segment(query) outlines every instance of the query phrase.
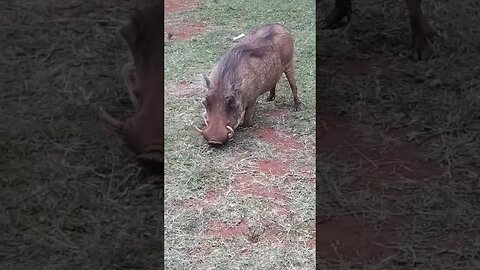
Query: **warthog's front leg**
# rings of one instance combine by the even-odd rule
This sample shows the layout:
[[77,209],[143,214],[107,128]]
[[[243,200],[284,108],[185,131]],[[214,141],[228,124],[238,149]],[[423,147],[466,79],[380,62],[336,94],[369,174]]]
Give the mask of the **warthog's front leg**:
[[347,24],[351,21],[352,7],[351,0],[336,0],[335,2],[335,6],[334,8],[325,19],[321,21],[318,27],[322,29],[328,29],[337,27],[340,23],[344,17],[347,17]]
[[254,110],[255,100],[254,102],[250,102],[247,106],[245,110],[244,119],[242,125],[244,127],[250,127],[252,124],[252,122]]
[[415,61],[420,60],[426,60],[430,57],[432,53],[432,49],[429,43],[428,38],[436,34],[425,19],[423,15],[421,6],[422,0],[406,0],[407,5],[410,17],[411,32],[412,44],[412,50],[413,48],[412,56]]

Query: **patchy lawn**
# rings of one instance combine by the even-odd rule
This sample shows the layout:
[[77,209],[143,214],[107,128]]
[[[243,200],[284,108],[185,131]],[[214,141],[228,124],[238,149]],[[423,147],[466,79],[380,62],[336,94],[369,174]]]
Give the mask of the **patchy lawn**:
[[[166,1],[165,64],[166,99],[165,144],[165,269],[314,269],[314,253],[315,113],[315,10],[313,1],[212,1],[200,1]],[[239,129],[234,140],[221,149],[210,149],[194,129],[194,125],[203,126],[201,102],[207,94],[201,86],[201,74],[209,74],[214,64],[233,43],[232,38],[242,33],[247,34],[257,26],[272,22],[280,22],[290,29],[296,40],[296,60],[299,97],[302,102],[302,110],[296,113],[292,109],[293,99],[285,75],[277,87],[277,96],[274,102],[266,102],[267,95],[259,97],[252,127]]]
[[[408,58],[410,41],[407,9],[404,1],[353,1],[353,22],[346,28],[319,31],[317,38],[317,187],[318,191],[317,206],[318,269],[480,269],[480,191],[479,187],[480,141],[480,113],[478,53],[480,41],[478,19],[480,4],[475,1],[424,1],[424,12],[438,35],[434,41],[434,58],[427,62],[413,62]],[[326,1],[319,4],[318,18],[324,18],[334,1]]]
[[2,1],[0,15],[0,35],[2,42],[0,73],[2,77],[0,136],[1,161],[0,194],[0,269],[125,269],[129,268],[158,269],[162,262],[160,184],[159,178],[144,175],[138,166],[131,161],[132,155],[120,141],[101,128],[97,120],[97,109],[100,105],[119,115],[128,115],[133,109],[120,76],[120,68],[127,60],[127,49],[117,36],[117,30],[127,21],[130,11],[126,1],[50,1],[27,1]]

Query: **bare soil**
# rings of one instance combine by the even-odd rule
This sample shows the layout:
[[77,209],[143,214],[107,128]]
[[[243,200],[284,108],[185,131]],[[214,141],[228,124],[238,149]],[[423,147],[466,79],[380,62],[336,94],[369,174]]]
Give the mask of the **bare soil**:
[[200,2],[199,0],[165,0],[164,3],[164,10],[165,14],[169,14],[179,12],[187,11],[192,9],[196,7]]
[[[412,185],[427,182],[442,176],[446,171],[439,164],[428,160],[422,145],[409,137],[411,129],[405,128],[388,130],[380,126],[361,124],[339,115],[342,112],[323,111],[317,115],[317,151],[325,161],[330,160],[355,167],[356,176],[354,185],[357,189],[381,191],[384,196],[392,196],[400,198],[409,196],[408,192],[401,189],[389,189],[384,187],[398,185],[402,182]],[[355,263],[360,264],[384,260],[400,254],[398,244],[402,239],[405,228],[411,226],[412,217],[405,215],[386,216],[382,223],[359,215],[317,216],[317,255],[325,261]],[[382,56],[375,56],[368,59],[347,60],[341,63],[327,65],[331,72],[332,76],[370,76],[383,73],[395,74],[395,69],[402,63]]]
[[197,22],[183,22],[175,24],[171,23],[166,24],[164,30],[168,40],[171,41],[182,41],[187,40],[204,32],[207,30],[207,26],[205,24]]
[[[182,41],[187,40],[206,31],[208,26],[200,22],[190,22],[186,21],[171,23],[166,20],[164,30],[167,41]],[[189,11],[195,8],[200,4],[200,0],[165,0],[164,5],[164,11],[166,16],[181,12]]]
[[[304,220],[309,217],[304,217],[292,197],[292,189],[306,187],[294,182],[300,180],[308,182],[306,186],[312,190],[315,182],[314,173],[314,163],[311,167],[298,166],[299,162],[292,157],[307,149],[313,154],[314,145],[308,145],[300,139],[300,135],[281,130],[278,125],[272,125],[272,122],[279,122],[292,117],[293,111],[280,107],[263,113],[268,125],[259,124],[251,128],[238,131],[238,133],[248,132],[252,135],[250,139],[276,154],[267,153],[258,158],[240,145],[232,155],[211,160],[205,160],[205,162],[221,162],[227,172],[231,166],[238,170],[230,175],[226,174],[224,185],[213,185],[181,199],[171,199],[177,213],[189,213],[193,219],[199,219],[198,225],[192,234],[198,240],[196,244],[191,246],[188,251],[191,256],[210,265],[218,256],[218,246],[229,246],[230,255],[246,257],[257,254],[259,245],[277,248],[284,252],[293,251],[292,244],[308,246],[310,250],[314,248],[314,232],[310,233],[313,227],[313,215],[308,225]],[[208,31],[210,25],[184,20],[182,16],[174,17],[170,20],[168,16],[180,12],[192,10],[201,1],[165,1],[166,18],[165,33],[168,42],[186,42]],[[171,102],[196,102],[204,97],[205,90],[190,78],[183,78],[175,82],[166,82],[166,93],[172,97]],[[237,207],[233,210],[228,208],[232,201],[245,203],[248,208],[253,203],[252,209],[262,207],[258,214],[240,212],[242,207]],[[293,231],[283,226],[279,226],[283,223],[296,225]],[[169,258],[173,260],[180,254],[184,256],[184,251],[178,249],[176,255]],[[307,231],[306,235],[294,235],[298,230]],[[232,244],[241,242],[241,246]],[[218,152],[231,150],[222,149]],[[229,145],[224,148],[233,147]]]

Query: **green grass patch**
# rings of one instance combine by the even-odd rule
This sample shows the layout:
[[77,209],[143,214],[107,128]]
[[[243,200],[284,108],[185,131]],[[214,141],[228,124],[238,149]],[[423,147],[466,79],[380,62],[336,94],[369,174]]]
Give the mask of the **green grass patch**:
[[[199,22],[206,24],[208,30],[187,41],[180,42],[176,41],[168,42],[165,48],[165,63],[166,99],[165,112],[166,208],[165,223],[170,225],[166,230],[166,269],[187,269],[191,266],[220,269],[292,269],[313,268],[314,251],[306,247],[303,242],[293,237],[286,236],[287,229],[309,238],[313,229],[314,201],[314,188],[306,180],[314,177],[313,172],[302,172],[302,166],[314,167],[315,112],[315,13],[313,1],[280,2],[276,1],[206,1],[195,10],[167,16],[166,23]],[[258,98],[253,127],[239,129],[234,140],[220,149],[210,149],[202,137],[195,133],[193,126],[203,126],[201,101],[207,93],[201,86],[201,74],[209,74],[215,63],[233,43],[232,38],[242,33],[247,34],[260,25],[274,22],[283,23],[295,36],[297,86],[302,106],[301,112],[293,112],[291,91],[284,75],[277,88],[277,96],[275,102],[265,102],[266,96]],[[287,205],[293,214],[280,222],[280,234],[285,236],[285,247],[278,247],[264,239],[256,244],[249,242],[245,233],[233,239],[207,238],[202,234],[212,221],[219,220],[229,223],[245,220],[249,231],[254,227],[266,228],[280,220],[266,206],[272,199],[247,196],[239,194],[238,185],[239,177],[258,179],[259,184],[281,189],[289,199]],[[263,129],[271,127],[296,137],[302,148],[290,154],[281,152],[274,144],[260,140],[259,134]],[[272,159],[291,162],[290,168],[285,175],[274,176],[268,181],[258,167],[259,162]],[[221,197],[202,206],[201,211],[181,207],[185,202],[197,199],[203,202],[210,190],[221,191]],[[211,248],[209,255],[197,257],[188,254],[200,246]],[[268,116],[268,111],[287,109],[286,118]],[[286,187],[282,182],[292,178],[293,187]],[[186,90],[176,84],[180,82],[188,82]],[[191,230],[180,225],[189,223]],[[309,225],[296,226],[297,223]],[[252,255],[243,256],[245,252]]]

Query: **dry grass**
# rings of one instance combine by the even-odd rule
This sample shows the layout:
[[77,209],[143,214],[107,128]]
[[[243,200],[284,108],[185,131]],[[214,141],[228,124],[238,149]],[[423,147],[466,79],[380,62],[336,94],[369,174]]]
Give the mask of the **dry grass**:
[[[165,67],[166,81],[166,133],[165,156],[166,163],[165,192],[165,207],[166,269],[312,269],[314,261],[313,239],[314,189],[311,181],[314,177],[314,102],[315,97],[314,84],[314,6],[312,1],[295,1],[290,3],[273,1],[205,1],[198,9],[166,17],[166,24],[178,24],[184,22],[201,22],[206,24],[208,30],[187,41],[172,41],[167,43]],[[212,149],[195,133],[193,125],[203,125],[201,101],[207,93],[201,88],[200,73],[209,74],[214,63],[232,44],[232,38],[242,33],[246,34],[255,27],[268,22],[282,22],[291,30],[296,38],[298,86],[303,109],[297,113],[292,111],[292,96],[285,77],[279,84],[275,102],[265,102],[266,96],[259,97],[253,128],[239,129],[234,140],[221,149]],[[261,134],[275,130],[279,134],[274,142],[263,139]],[[298,149],[291,153],[281,147],[285,140],[291,140]],[[271,161],[281,163],[270,173],[261,166]],[[292,9],[308,15],[300,19],[291,17]],[[270,112],[283,110],[284,116],[272,116]]]
[[[428,181],[420,180],[415,176],[408,178],[395,178],[385,181],[370,178],[375,183],[371,185],[362,184],[369,180],[369,176],[360,176],[365,167],[320,152],[317,158],[317,171],[318,189],[317,213],[322,216],[342,216],[354,213],[362,217],[369,226],[385,224],[385,220],[403,218],[408,222],[396,223],[400,238],[382,248],[393,252],[391,256],[361,261],[346,257],[334,260],[324,257],[319,260],[320,269],[480,269],[480,235],[477,221],[480,217],[479,202],[479,181],[480,141],[478,135],[480,128],[480,114],[478,54],[479,45],[478,2],[466,1],[424,1],[425,13],[439,35],[434,42],[435,57],[427,62],[413,63],[407,56],[409,52],[409,35],[407,10],[404,4],[397,1],[355,1],[353,22],[348,28],[319,32],[317,42],[318,79],[317,106],[320,110],[319,118],[328,111],[334,111],[365,125],[363,131],[357,131],[363,141],[371,140],[373,134],[380,137],[379,142],[364,152],[368,155],[374,150],[392,148],[392,142],[413,147],[418,155],[440,172],[438,176],[433,175]],[[321,3],[319,17],[323,17],[332,3]],[[373,161],[380,162],[388,157],[384,156]],[[394,132],[387,136],[386,130]]]
[[2,42],[0,74],[3,84],[0,110],[1,150],[0,212],[0,269],[110,269],[127,268],[158,269],[162,259],[161,239],[162,215],[159,195],[161,186],[158,178],[146,176],[131,160],[131,154],[122,143],[103,130],[97,121],[97,107],[101,105],[120,115],[127,115],[132,109],[125,87],[120,77],[120,67],[127,61],[126,50],[115,32],[129,17],[129,8],[125,1],[1,1],[0,34]]

